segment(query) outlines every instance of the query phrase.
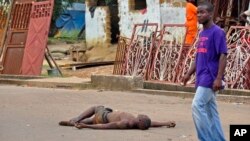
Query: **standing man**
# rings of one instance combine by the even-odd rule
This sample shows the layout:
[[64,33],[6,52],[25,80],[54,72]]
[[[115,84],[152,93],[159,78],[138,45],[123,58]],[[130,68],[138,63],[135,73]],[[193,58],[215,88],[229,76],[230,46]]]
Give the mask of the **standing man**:
[[196,93],[193,100],[192,105],[192,114],[198,137],[200,141],[225,141],[225,139],[221,125],[219,115],[217,110],[216,97],[216,91],[217,91],[223,88],[222,81],[226,65],[226,60],[227,50],[225,32],[218,26],[213,23],[213,11],[214,9],[212,4],[208,2],[203,2],[198,5],[197,14],[198,22],[203,25],[203,29],[199,35],[199,40],[197,46],[196,58],[187,74],[183,77],[183,82],[185,86],[186,84],[192,74],[196,71]]
[[187,32],[185,42],[185,44],[190,46],[192,45],[194,41],[198,31],[197,22],[197,9],[195,0],[186,0],[187,4],[186,2],[186,20]]

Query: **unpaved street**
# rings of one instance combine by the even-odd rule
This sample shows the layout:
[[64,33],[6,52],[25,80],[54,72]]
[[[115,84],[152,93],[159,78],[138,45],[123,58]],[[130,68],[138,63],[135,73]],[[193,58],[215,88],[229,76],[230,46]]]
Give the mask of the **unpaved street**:
[[[0,85],[0,110],[1,114],[0,119],[0,140],[3,141],[84,141],[166,141],[197,141],[191,114],[191,99],[182,99],[182,98],[153,95],[125,92],[116,92],[93,90],[70,90],[56,89],[34,88]],[[57,125],[60,120],[67,120],[79,114],[85,109],[94,105],[105,105],[114,109],[130,112],[134,114],[147,114],[154,120],[164,121],[171,120],[175,120],[177,124],[176,128],[152,128],[146,131],[134,130],[97,130],[85,129],[79,130],[72,127],[61,127]],[[239,103],[229,103],[219,102],[219,109],[225,134],[228,141],[229,137],[229,124],[250,124],[250,105],[247,105]]]

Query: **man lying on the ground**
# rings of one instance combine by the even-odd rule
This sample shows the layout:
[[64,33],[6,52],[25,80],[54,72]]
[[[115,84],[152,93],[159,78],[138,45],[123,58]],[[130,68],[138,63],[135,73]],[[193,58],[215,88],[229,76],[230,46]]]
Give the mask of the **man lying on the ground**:
[[145,130],[149,128],[150,127],[160,127],[165,126],[169,128],[174,127],[176,125],[174,121],[165,122],[161,122],[151,121],[151,119],[146,115],[139,115],[136,117],[131,114],[126,112],[122,112],[114,111],[113,110],[109,108],[105,108],[104,106],[95,106],[90,108],[85,111],[80,115],[79,116],[68,121],[63,121],[59,122],[59,125],[64,126],[74,126],[79,129],[85,128],[100,129],[138,129]]

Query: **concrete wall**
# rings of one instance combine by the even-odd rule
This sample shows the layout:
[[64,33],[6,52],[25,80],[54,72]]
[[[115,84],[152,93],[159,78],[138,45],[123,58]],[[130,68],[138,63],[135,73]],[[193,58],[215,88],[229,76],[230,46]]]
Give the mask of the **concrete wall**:
[[183,24],[185,23],[186,11],[185,6],[185,2],[175,1],[173,1],[169,3],[166,2],[161,4],[160,8],[161,12],[160,11],[161,15],[161,24]]
[[[132,5],[134,4],[133,0],[118,0],[120,21],[119,23],[120,35],[126,37],[130,38],[132,34],[133,25],[139,23],[143,23],[145,19],[149,20],[149,23],[157,23],[161,24],[168,23],[175,24],[173,23],[178,23],[182,24],[185,23],[185,0],[146,0],[147,6],[147,12],[143,13],[142,10],[135,10],[131,9]],[[92,19],[89,10],[89,6],[90,5],[86,4],[86,39],[88,47],[94,46],[94,47],[98,46],[102,46],[106,47],[110,45],[111,38],[110,25],[110,16],[108,7],[97,7],[93,18]]]
[[[249,5],[248,10],[250,10],[250,2]],[[248,17],[247,18],[250,22],[250,17]],[[246,26],[248,26],[247,23]]]
[[99,7],[96,8],[93,17],[91,17],[91,14],[89,10],[90,7],[88,3],[86,3],[86,11],[85,16],[86,26],[85,30],[86,34],[87,47],[94,47],[101,46],[106,47],[110,45],[111,38],[110,25],[110,15],[109,8],[105,6]]
[[151,23],[168,24],[181,24],[185,23],[185,12],[186,14],[185,7],[185,2],[182,1],[184,0],[172,0],[168,1],[156,0],[147,0],[147,11],[144,15],[141,11],[130,10],[129,7],[130,3],[126,0],[118,0],[119,2],[119,8],[120,24],[119,22],[121,35],[122,36],[130,38],[132,33],[133,27],[133,25],[139,23],[143,23],[144,20],[148,19],[150,24]]
[[118,0],[119,4],[119,14],[120,20],[119,24],[120,26],[120,30],[121,36],[127,37],[131,37],[133,28],[135,26],[133,26],[134,24],[143,23],[147,18],[149,21],[149,23],[160,23],[160,5],[159,0],[147,0],[147,12],[143,14],[141,10],[135,10],[128,8],[134,3],[130,2],[133,0],[127,1],[129,0]]

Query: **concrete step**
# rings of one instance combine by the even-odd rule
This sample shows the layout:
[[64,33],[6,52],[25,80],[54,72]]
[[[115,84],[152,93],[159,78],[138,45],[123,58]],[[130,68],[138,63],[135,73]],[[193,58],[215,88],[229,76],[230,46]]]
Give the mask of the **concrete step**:
[[[195,93],[195,89],[194,86],[187,86],[185,87],[181,85],[175,84],[166,83],[158,82],[145,81],[143,84],[143,88],[146,89],[153,90],[157,90],[174,91],[183,91],[188,92]],[[250,90],[245,90],[233,89],[229,89],[227,88],[218,92],[220,93],[218,94],[229,95],[246,96],[250,96]]]
[[56,88],[73,89],[92,89],[92,86],[90,80],[75,79],[67,78],[52,78],[34,79],[9,79],[3,78],[5,79],[0,78],[0,84],[18,85],[21,86],[37,87],[50,88]]
[[[134,91],[132,92],[140,93],[156,95],[173,96],[184,98],[193,98],[195,94],[195,93],[190,92],[176,91],[159,90],[147,89],[136,89],[131,91]],[[222,94],[218,94],[217,96],[217,100],[227,102],[239,104],[250,104],[250,96],[243,96]]]

